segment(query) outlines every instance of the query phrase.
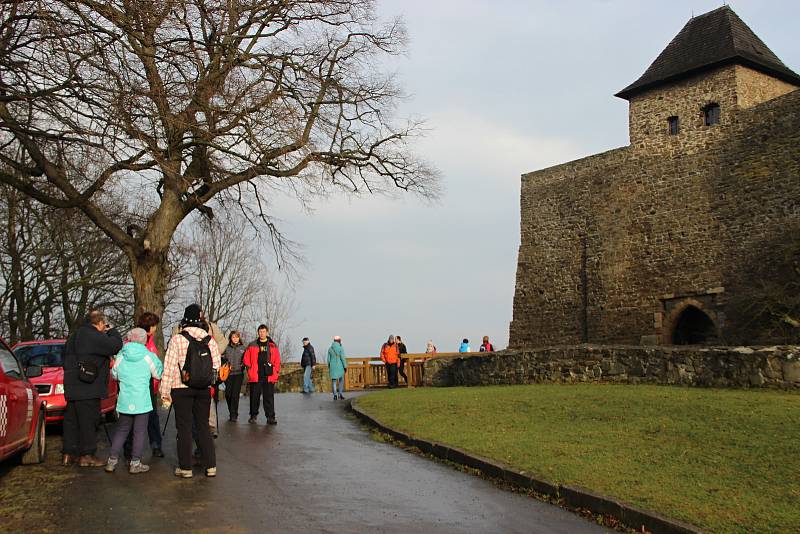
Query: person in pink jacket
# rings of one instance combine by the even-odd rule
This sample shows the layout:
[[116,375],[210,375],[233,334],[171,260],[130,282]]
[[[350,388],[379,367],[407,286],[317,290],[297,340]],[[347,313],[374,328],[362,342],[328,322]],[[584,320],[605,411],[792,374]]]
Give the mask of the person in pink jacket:
[[277,425],[274,406],[274,392],[280,369],[280,355],[278,347],[269,336],[269,330],[265,324],[258,327],[258,338],[251,343],[246,350],[243,359],[243,365],[246,367],[250,391],[250,417],[248,421],[251,425],[256,423],[259,410],[260,397],[263,393],[263,405],[268,425]]

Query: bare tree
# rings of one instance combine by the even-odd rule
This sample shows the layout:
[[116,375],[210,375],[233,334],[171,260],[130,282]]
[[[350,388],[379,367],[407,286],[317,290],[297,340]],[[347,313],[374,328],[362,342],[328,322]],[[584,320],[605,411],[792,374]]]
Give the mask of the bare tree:
[[4,310],[1,323],[7,338],[12,342],[43,337],[63,337],[82,319],[92,306],[102,307],[114,322],[128,321],[132,313],[132,285],[123,254],[77,210],[61,210],[41,205],[8,186],[2,186],[0,190],[0,219],[3,233],[0,242],[0,309]]
[[[79,209],[127,255],[132,276],[137,313],[146,309],[160,314],[164,311],[170,247],[178,225],[196,209],[212,217],[213,203],[233,203],[250,219],[268,229],[280,262],[291,253],[270,216],[269,203],[275,190],[289,190],[303,200],[334,187],[356,194],[406,190],[426,196],[436,195],[436,172],[412,155],[406,141],[421,131],[417,123],[396,123],[391,114],[401,93],[391,77],[375,71],[383,55],[401,53],[406,38],[400,21],[377,24],[372,0],[190,0],[112,0],[34,0],[3,3],[0,7],[0,159],[15,172],[0,171],[0,180],[41,202],[55,207]],[[122,227],[118,213],[109,213],[97,200],[100,191],[126,201],[131,215],[143,224]]]

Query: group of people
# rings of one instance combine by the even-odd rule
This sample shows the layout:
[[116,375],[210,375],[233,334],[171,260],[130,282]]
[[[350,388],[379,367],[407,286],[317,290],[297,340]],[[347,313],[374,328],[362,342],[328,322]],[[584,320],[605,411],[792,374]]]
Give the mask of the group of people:
[[[216,409],[211,411],[211,401],[217,403],[220,391],[225,389],[230,421],[237,421],[240,395],[245,377],[249,385],[251,425],[256,423],[262,398],[268,425],[276,425],[274,392],[280,369],[280,353],[265,324],[258,326],[256,339],[245,347],[240,331],[232,331],[226,339],[215,325],[205,319],[201,307],[195,304],[185,307],[184,315],[169,341],[162,364],[153,338],[160,318],[146,311],[123,339],[120,333],[109,325],[102,311],[92,310],[67,341],[65,348],[64,383],[67,408],[65,413],[62,463],[66,466],[76,463],[83,467],[105,466],[106,471],[114,473],[123,455],[129,459],[128,471],[133,474],[148,472],[149,467],[141,461],[148,436],[154,457],[163,457],[157,399],[176,416],[178,462],[174,475],[191,479],[194,459],[198,459],[208,477],[217,476],[216,457],[213,439],[217,434]],[[96,431],[100,415],[100,401],[107,393],[109,373],[119,382],[117,409],[119,420],[112,439],[109,457],[104,461],[97,457]],[[192,451],[193,441],[198,448]]]
[[[327,364],[332,385],[333,400],[344,400],[344,377],[347,370],[347,362],[341,336],[335,335],[327,353]],[[302,339],[303,345],[303,352],[301,358],[301,366],[304,370],[303,383],[303,394],[310,394],[314,392],[314,388],[312,378],[313,367],[317,364],[315,349],[307,337]]]
[[[482,343],[479,349],[479,352],[494,352],[493,346],[490,342],[488,336],[483,336]],[[459,348],[459,353],[466,353],[471,352],[468,338],[464,338]]]

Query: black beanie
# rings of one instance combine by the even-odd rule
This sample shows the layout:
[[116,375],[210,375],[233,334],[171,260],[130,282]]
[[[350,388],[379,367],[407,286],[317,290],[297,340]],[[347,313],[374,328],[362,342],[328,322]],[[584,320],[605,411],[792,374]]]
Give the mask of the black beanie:
[[191,322],[196,323],[200,321],[201,310],[200,306],[196,304],[191,305],[186,307],[184,311],[184,316],[183,318],[185,322]]

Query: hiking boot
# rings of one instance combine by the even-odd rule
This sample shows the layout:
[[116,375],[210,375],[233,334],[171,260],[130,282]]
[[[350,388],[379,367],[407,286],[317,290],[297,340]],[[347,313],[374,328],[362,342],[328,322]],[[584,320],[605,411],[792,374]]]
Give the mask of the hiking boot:
[[270,425],[277,425],[277,420],[274,418],[270,418],[267,420],[267,424]]
[[161,448],[157,447],[152,448],[152,455],[153,457],[162,458],[165,456]]
[[105,466],[105,471],[109,473],[113,473],[115,470],[119,460],[115,457],[109,457]]
[[339,394],[339,400],[345,400],[345,397],[341,394]]
[[82,455],[78,460],[78,465],[81,467],[101,467],[106,465],[106,462],[97,458],[95,455]]
[[191,469],[187,470],[181,469],[180,467],[176,467],[174,471],[174,475],[181,478],[192,478],[193,474],[192,470]]
[[145,473],[151,470],[149,466],[144,464],[139,461],[132,461],[129,468],[129,474],[136,474]]
[[206,469],[206,476],[209,477],[215,477],[217,473],[217,468],[215,467],[211,467]]
[[76,461],[77,460],[76,456],[68,454],[63,454],[62,456],[62,460],[61,465],[66,467],[69,466],[73,465]]
[[248,423],[251,424],[255,424],[257,421],[255,416],[252,416],[248,419]]

